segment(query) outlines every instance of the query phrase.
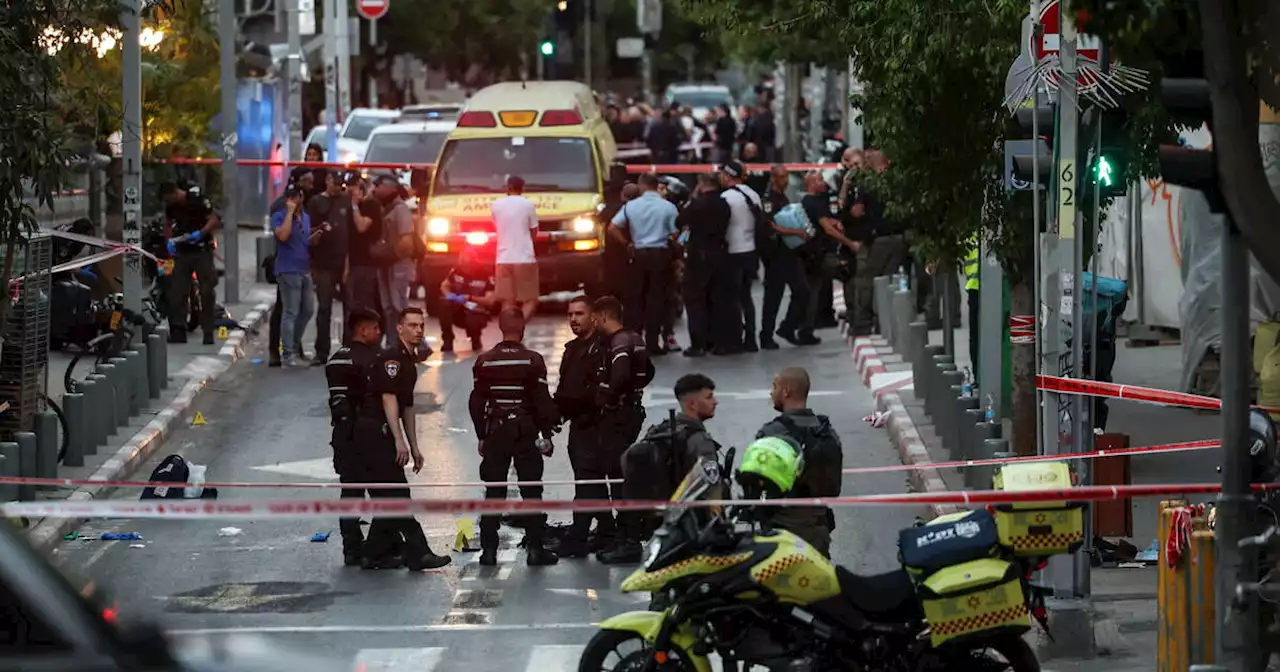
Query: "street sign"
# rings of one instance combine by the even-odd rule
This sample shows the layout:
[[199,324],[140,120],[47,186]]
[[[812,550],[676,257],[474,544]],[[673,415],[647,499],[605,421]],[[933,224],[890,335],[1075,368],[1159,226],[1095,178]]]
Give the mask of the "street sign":
[[662,0],[637,0],[637,28],[643,34],[659,34],[662,29],[662,17],[663,9]]
[[356,0],[356,6],[357,12],[364,18],[371,21],[375,21],[385,16],[389,9],[390,0]]
[[[1029,35],[1030,43],[1028,52],[1037,63],[1047,58],[1059,55],[1061,39],[1060,31],[1061,25],[1059,7],[1059,0],[1049,0],[1041,7],[1038,19],[1042,29],[1040,37],[1037,39],[1033,33]],[[1095,62],[1100,62],[1102,41],[1096,36],[1081,33],[1077,34],[1076,51],[1077,57],[1087,58]],[[1098,83],[1096,79],[1080,75],[1078,79],[1080,92],[1093,89]]]
[[616,53],[619,58],[628,59],[640,58],[643,54],[645,46],[645,42],[643,38],[628,37],[629,38],[618,38],[616,42]]

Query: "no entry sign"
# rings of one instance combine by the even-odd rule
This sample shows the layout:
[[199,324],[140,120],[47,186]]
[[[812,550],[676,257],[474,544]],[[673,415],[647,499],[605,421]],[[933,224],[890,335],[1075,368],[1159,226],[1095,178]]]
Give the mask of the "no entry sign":
[[356,6],[357,12],[364,18],[372,21],[377,20],[384,16],[389,9],[390,0],[356,0]]
[[[1059,0],[1050,0],[1041,6],[1038,21],[1042,28],[1041,35],[1037,38],[1033,31],[1028,51],[1036,62],[1040,62],[1049,57],[1059,56],[1061,39],[1061,20],[1059,8]],[[1100,63],[1102,42],[1097,36],[1077,33],[1076,56],[1090,59],[1096,63]],[[1083,68],[1078,79],[1079,91],[1090,90],[1098,84],[1096,77],[1087,76]]]

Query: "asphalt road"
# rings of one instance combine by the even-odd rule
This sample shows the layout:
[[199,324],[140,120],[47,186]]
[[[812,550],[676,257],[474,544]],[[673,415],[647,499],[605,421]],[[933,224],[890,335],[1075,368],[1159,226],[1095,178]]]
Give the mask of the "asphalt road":
[[[311,520],[209,521],[93,520],[81,530],[86,537],[109,531],[140,533],[143,542],[84,540],[63,542],[55,552],[59,563],[96,583],[119,602],[124,618],[150,618],[190,645],[224,641],[242,634],[261,635],[272,645],[320,661],[307,669],[574,671],[579,652],[593,633],[592,624],[616,613],[645,608],[648,597],[622,594],[616,588],[633,567],[606,567],[592,560],[567,560],[548,568],[527,568],[514,530],[507,530],[498,568],[479,568],[476,553],[453,553],[453,565],[432,572],[368,571],[343,567],[336,524]],[[284,370],[242,363],[196,403],[209,424],[180,429],[170,443],[194,463],[207,465],[209,481],[301,481],[332,478],[323,374],[320,368]],[[722,444],[744,447],[761,424],[774,415],[767,398],[772,374],[787,365],[805,365],[813,377],[811,406],[831,417],[844,442],[846,468],[897,463],[884,431],[862,422],[874,403],[854,373],[849,349],[831,329],[823,345],[722,359],[662,358],[647,404],[651,422],[674,405],[670,387],[681,374],[697,370],[714,378],[721,404],[709,428]],[[479,461],[466,407],[473,354],[435,355],[420,371],[417,400],[421,445],[429,463],[417,478],[424,482],[475,481]],[[840,508],[834,542],[834,560],[857,572],[882,572],[896,565],[896,533],[922,511],[905,508]],[[529,328],[526,342],[544,353],[552,370],[558,367],[562,343],[572,336],[563,320],[543,315]],[[903,474],[845,475],[844,494],[899,493],[906,488]],[[221,499],[335,497],[338,493],[296,489],[221,491]],[[421,516],[420,521],[437,551],[451,547],[456,523],[450,516]],[[548,479],[572,478],[561,436],[545,473]],[[478,488],[421,488],[414,496],[463,499],[482,496]],[[547,498],[572,498],[571,487],[551,487]],[[328,543],[312,543],[313,533],[332,531]],[[499,340],[491,328],[486,344]]]

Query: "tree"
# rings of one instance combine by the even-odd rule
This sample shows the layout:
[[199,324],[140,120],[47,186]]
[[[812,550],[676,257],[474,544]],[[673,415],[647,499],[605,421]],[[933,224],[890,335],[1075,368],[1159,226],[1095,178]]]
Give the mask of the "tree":
[[494,78],[514,78],[526,64],[531,72],[535,65],[533,59],[536,43],[546,28],[556,5],[552,1],[514,0],[399,0],[391,4],[388,15],[379,21],[379,37],[387,43],[389,55],[412,54],[430,65],[443,68],[455,81],[467,81],[469,73],[483,72]]
[[[67,119],[66,110],[98,110],[98,97],[88,90],[66,86],[66,74],[96,55],[92,37],[106,27],[115,27],[118,22],[119,3],[115,0],[24,0],[0,5],[0,68],[0,93],[4,97],[6,112],[0,116],[0,243],[4,248],[0,279],[7,288],[12,277],[17,249],[26,245],[28,237],[38,228],[34,207],[52,207],[54,194],[62,189],[75,156],[86,148],[78,146],[73,122]],[[0,335],[5,333],[10,301],[0,301]]]

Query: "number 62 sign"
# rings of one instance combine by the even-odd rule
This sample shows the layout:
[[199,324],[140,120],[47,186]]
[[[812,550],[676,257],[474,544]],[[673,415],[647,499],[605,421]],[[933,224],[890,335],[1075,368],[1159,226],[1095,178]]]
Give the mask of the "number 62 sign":
[[1058,207],[1058,221],[1059,239],[1065,239],[1074,238],[1076,234],[1075,227],[1075,222],[1078,198],[1076,192],[1076,161],[1072,158],[1060,160],[1058,165],[1057,182],[1059,194]]

